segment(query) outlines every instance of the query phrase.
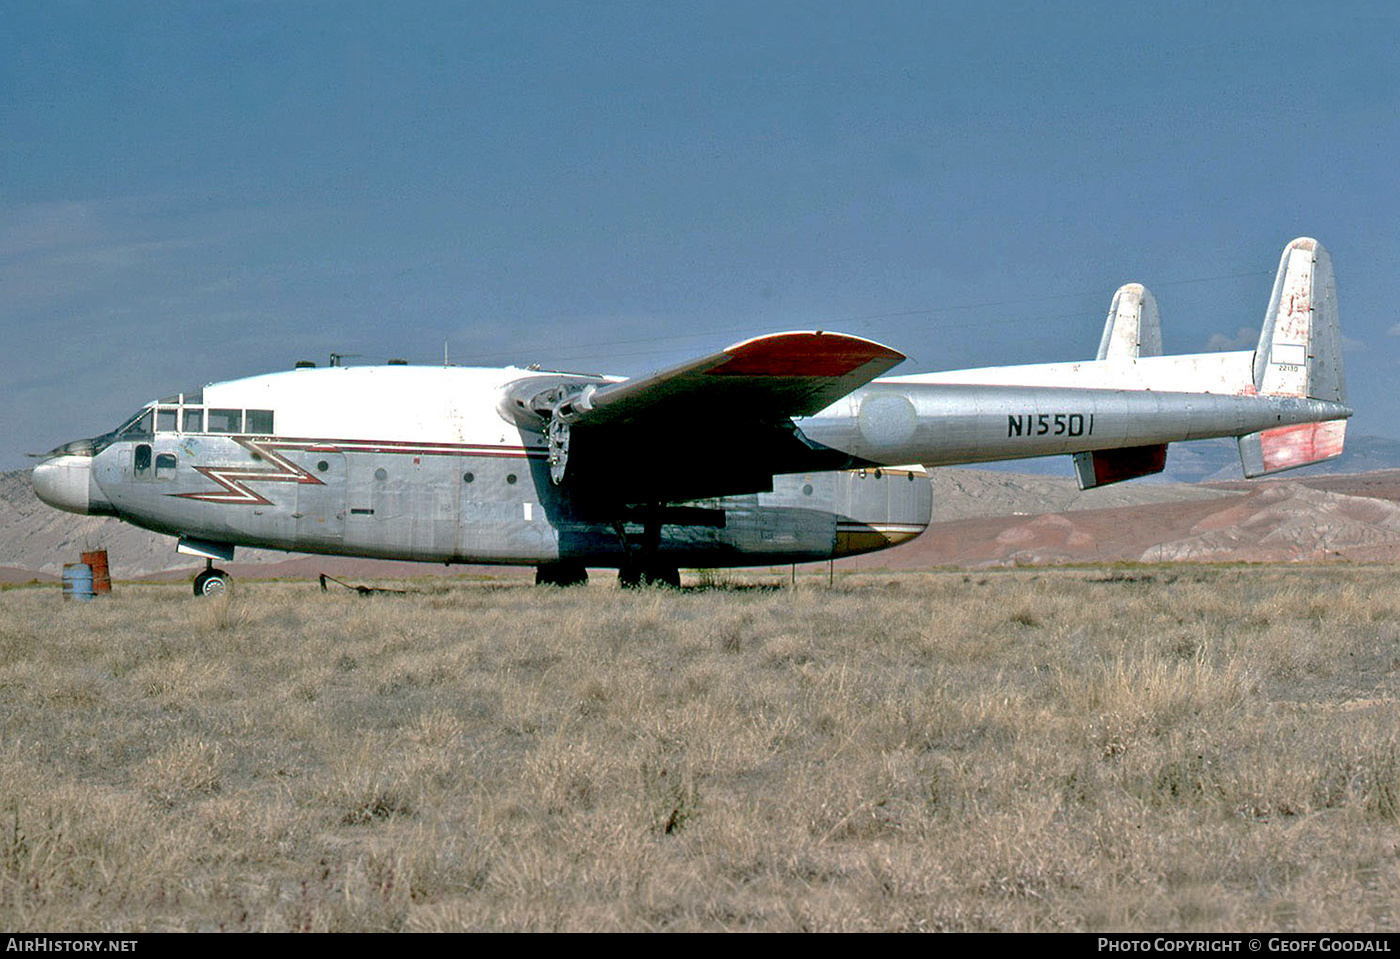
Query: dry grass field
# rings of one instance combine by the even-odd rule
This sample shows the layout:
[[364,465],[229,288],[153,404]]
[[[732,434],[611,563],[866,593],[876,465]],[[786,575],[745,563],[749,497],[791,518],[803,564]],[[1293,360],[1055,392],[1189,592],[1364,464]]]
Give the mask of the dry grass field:
[[312,583],[243,583],[230,601],[194,601],[185,585],[121,585],[110,600],[63,604],[56,586],[0,592],[0,928],[11,930],[1395,930],[1400,924],[1400,584],[1392,568],[1337,565],[1273,567],[1111,567],[852,575],[769,589],[738,575],[711,589],[623,592],[603,580],[578,590],[447,580],[405,596],[320,593]]

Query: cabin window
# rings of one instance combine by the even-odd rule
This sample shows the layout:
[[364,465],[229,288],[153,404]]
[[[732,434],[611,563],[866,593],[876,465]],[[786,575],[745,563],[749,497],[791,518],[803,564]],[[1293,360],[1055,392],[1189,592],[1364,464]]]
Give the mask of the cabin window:
[[242,410],[232,409],[208,409],[208,433],[242,433]]
[[171,408],[159,408],[156,413],[156,430],[159,432],[171,432],[178,429],[178,410]]
[[162,453],[155,456],[155,479],[160,480],[172,480],[175,476],[177,465],[176,455],[169,453]]
[[145,444],[137,444],[134,451],[133,464],[134,475],[139,478],[147,478],[152,462],[152,446]]
[[204,411],[200,408],[185,408],[183,411],[183,432],[190,433],[199,433],[203,432],[203,427]]
[[251,409],[246,411],[245,431],[252,434],[269,435],[274,433],[273,423],[274,421],[273,410],[257,410]]

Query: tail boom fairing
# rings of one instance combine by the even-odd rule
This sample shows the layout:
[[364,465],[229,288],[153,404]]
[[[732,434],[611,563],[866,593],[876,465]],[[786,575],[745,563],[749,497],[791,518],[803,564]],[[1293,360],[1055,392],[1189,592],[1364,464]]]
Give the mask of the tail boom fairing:
[[853,395],[839,407],[798,424],[810,440],[874,464],[918,463],[932,466],[1132,448],[1189,440],[1245,435],[1297,425],[1344,419],[1351,411],[1341,404],[1311,399],[1055,387],[877,383]]

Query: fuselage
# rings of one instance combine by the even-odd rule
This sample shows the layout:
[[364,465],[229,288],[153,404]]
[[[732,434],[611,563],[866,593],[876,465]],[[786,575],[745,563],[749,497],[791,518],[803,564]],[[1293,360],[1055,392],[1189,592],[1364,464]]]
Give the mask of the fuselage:
[[[522,428],[502,406],[507,386],[542,374],[520,369],[383,366],[302,369],[219,383],[150,403],[116,432],[58,450],[32,474],[36,493],[49,504],[75,512],[111,515],[187,542],[451,563],[622,565],[644,526],[641,509],[583,501],[550,480],[545,433]],[[776,477],[771,491],[663,506],[659,551],[673,565],[695,567],[757,565],[818,560],[884,548],[917,536],[931,519],[931,490],[921,467],[809,472]],[[655,469],[667,469],[664,451],[658,450]]]

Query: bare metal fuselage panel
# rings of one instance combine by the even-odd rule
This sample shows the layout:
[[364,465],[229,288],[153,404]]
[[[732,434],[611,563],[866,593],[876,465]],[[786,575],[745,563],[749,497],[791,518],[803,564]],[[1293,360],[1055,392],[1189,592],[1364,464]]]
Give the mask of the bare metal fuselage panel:
[[[641,538],[642,509],[596,509],[550,482],[545,453],[525,448],[384,443],[158,433],[112,444],[92,459],[93,475],[110,512],[145,528],[211,542],[359,556],[453,563],[541,564],[570,561],[616,567],[626,558],[627,538]],[[810,473],[778,477],[772,491],[675,505],[662,512],[660,549],[674,565],[699,567],[805,562],[882,548],[915,536],[930,521],[931,491],[923,470],[912,468]],[[173,456],[177,465],[173,472],[137,474],[133,467],[137,446],[150,445],[152,460]]]

